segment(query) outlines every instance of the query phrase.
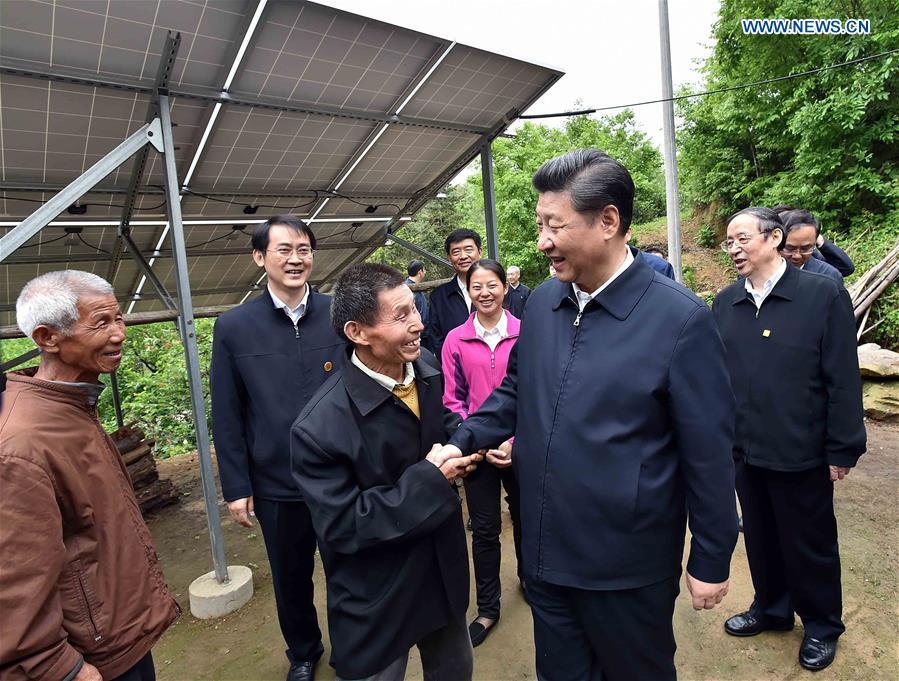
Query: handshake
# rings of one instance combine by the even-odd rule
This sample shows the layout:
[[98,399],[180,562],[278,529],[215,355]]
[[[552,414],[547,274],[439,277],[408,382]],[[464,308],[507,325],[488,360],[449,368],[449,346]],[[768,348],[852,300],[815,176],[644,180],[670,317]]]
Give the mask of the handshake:
[[512,465],[512,445],[510,441],[506,441],[496,449],[487,450],[483,449],[466,456],[454,445],[442,445],[435,443],[425,458],[438,467],[448,481],[453,482],[458,478],[462,478],[476,469],[478,463],[486,458],[487,462],[500,468],[504,468]]

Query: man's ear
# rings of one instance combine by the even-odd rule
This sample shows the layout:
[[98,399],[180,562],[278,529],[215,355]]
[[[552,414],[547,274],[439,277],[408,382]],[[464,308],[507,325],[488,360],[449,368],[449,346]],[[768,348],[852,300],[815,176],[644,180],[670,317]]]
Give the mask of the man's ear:
[[257,266],[261,268],[264,267],[264,253],[258,250],[252,250],[252,256]]
[[370,345],[370,343],[367,339],[364,326],[355,321],[347,321],[343,328],[344,333],[349,340],[355,345]]
[[62,335],[57,329],[46,325],[37,325],[32,332],[32,340],[36,343],[43,353],[59,353],[59,341]]
[[606,239],[614,238],[619,232],[620,224],[620,215],[618,209],[615,205],[609,204],[599,211],[596,216],[595,223],[600,226]]

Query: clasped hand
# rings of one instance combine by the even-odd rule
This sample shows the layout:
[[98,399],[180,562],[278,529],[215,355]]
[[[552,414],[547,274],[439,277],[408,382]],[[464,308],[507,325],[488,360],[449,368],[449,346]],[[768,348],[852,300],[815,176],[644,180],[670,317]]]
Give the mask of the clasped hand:
[[441,445],[435,443],[426,457],[426,459],[438,467],[446,479],[451,482],[466,475],[476,469],[476,464],[484,459],[484,450],[466,456],[456,447],[452,445]]

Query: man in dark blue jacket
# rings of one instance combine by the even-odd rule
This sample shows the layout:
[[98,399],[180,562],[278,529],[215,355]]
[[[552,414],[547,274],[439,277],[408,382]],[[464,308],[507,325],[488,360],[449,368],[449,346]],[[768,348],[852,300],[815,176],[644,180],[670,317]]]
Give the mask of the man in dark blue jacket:
[[528,598],[533,610],[538,679],[675,679],[672,613],[679,586],[687,517],[693,537],[686,578],[695,609],[713,609],[727,593],[730,560],[737,536],[732,450],[734,404],[721,343],[707,305],[685,288],[655,271],[626,247],[625,234],[632,218],[634,185],[625,167],[597,150],[579,150],[549,161],[536,172],[538,245],[558,273],[531,293],[505,381],[450,439],[449,454],[495,447],[514,433],[513,463],[521,486],[522,561]]
[[832,279],[841,287],[843,286],[843,277],[837,269],[823,260],[813,257],[816,246],[816,241],[820,235],[820,228],[818,220],[810,212],[800,209],[781,212],[779,216],[783,224],[786,236],[781,252],[785,259],[793,265],[805,271],[822,274]]
[[[842,277],[847,277],[854,273],[855,269],[854,263],[847,253],[833,243],[825,239],[820,230],[820,224],[815,220],[816,233],[815,248],[811,257],[818,263],[827,264],[836,269]],[[801,210],[789,205],[779,205],[771,209],[781,216],[787,212]],[[808,214],[807,210],[802,212]]]
[[429,318],[424,337],[426,346],[437,358],[441,357],[442,348],[447,334],[453,329],[467,321],[472,309],[471,300],[467,290],[466,279],[469,266],[481,258],[481,237],[471,229],[457,229],[450,233],[445,240],[445,251],[456,273],[450,281],[440,286],[431,293],[429,303]]
[[799,653],[800,665],[812,670],[824,669],[834,658],[838,638],[843,632],[839,553],[833,503],[833,483],[844,478],[865,450],[866,444],[854,318],[846,291],[831,279],[790,266],[779,254],[784,228],[778,215],[768,208],[752,207],[739,212],[729,220],[725,247],[742,278],[719,293],[712,309],[727,350],[727,359],[737,403],[734,456],[737,460],[736,485],[742,508],[746,550],[756,595],[748,611],[733,616],[724,624],[727,634],[750,637],[767,630],[783,631],[793,629],[794,610],[804,622],[804,636]]
[[511,314],[519,319],[523,316],[524,308],[532,289],[520,282],[521,271],[519,267],[515,265],[510,265],[506,271],[509,286],[502,306],[507,309]]
[[[407,268],[408,277],[406,278],[405,283],[410,286],[422,283],[426,276],[426,271],[424,263],[420,260],[415,259],[410,262]],[[427,328],[429,318],[427,297],[423,291],[415,291],[413,294],[416,308],[418,311],[424,325]]]
[[215,324],[211,373],[212,416],[215,445],[223,496],[235,521],[251,528],[253,515],[259,518],[269,559],[280,626],[286,642],[290,668],[287,681],[311,681],[315,665],[323,650],[313,599],[312,577],[316,544],[309,511],[291,477],[289,449],[291,424],[321,384],[344,364],[343,343],[332,330],[329,319],[330,297],[312,291],[308,281],[312,271],[316,241],[311,229],[297,217],[284,215],[271,218],[257,227],[252,238],[253,258],[268,276],[267,288],[261,295],[223,314]]

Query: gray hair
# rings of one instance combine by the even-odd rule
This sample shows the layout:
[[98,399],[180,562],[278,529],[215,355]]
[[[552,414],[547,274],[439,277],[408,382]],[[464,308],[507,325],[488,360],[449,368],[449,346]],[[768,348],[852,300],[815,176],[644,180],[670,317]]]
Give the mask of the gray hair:
[[777,247],[781,249],[784,245],[786,241],[786,232],[780,215],[772,209],[760,206],[752,206],[738,211],[729,217],[727,221],[727,226],[737,217],[743,215],[750,215],[756,219],[760,233],[767,239],[770,234],[776,229],[780,229],[782,234],[781,240]]
[[511,265],[506,269],[507,274],[509,274],[513,272],[519,272],[520,274],[520,268],[516,265]]
[[82,297],[90,296],[113,295],[114,289],[106,280],[92,273],[76,270],[64,270],[46,273],[28,282],[19,294],[16,304],[16,319],[18,327],[26,337],[31,338],[35,328],[40,325],[51,326],[67,336],[79,319],[78,302]]

